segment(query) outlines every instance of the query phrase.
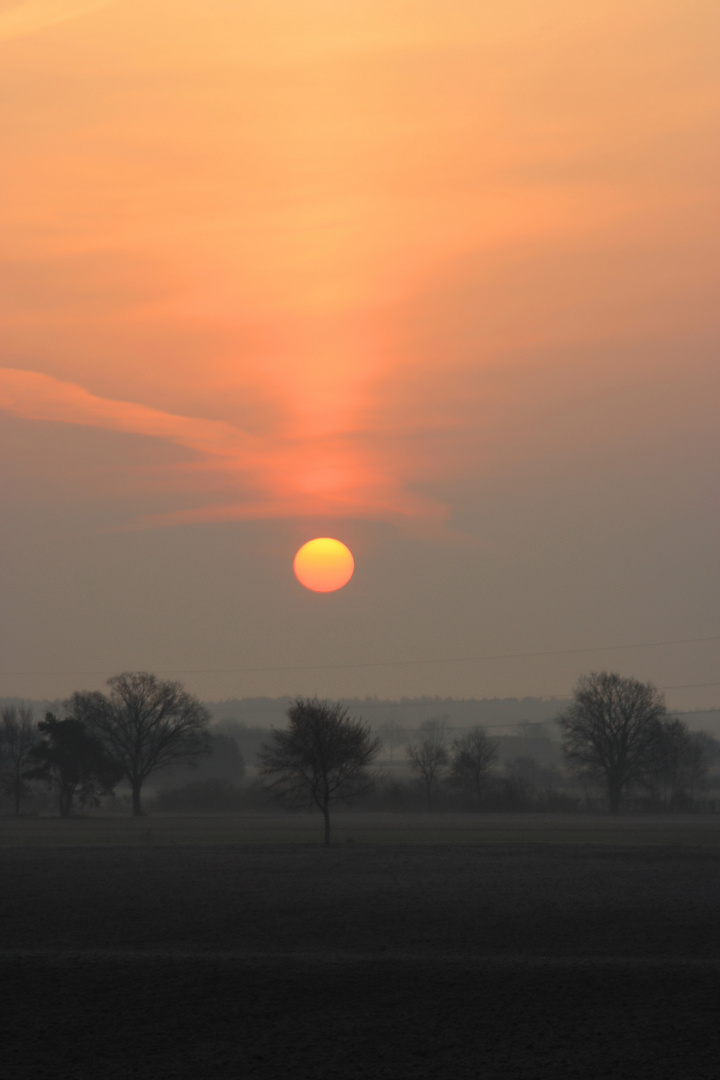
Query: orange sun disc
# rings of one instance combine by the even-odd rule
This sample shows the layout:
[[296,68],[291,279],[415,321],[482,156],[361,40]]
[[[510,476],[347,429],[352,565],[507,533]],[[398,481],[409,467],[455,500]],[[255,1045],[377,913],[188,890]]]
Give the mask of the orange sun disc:
[[354,572],[354,558],[348,547],[342,542],[332,538],[322,537],[308,541],[296,553],[293,564],[294,572],[299,582],[307,589],[318,592],[329,592],[337,590],[347,584]]

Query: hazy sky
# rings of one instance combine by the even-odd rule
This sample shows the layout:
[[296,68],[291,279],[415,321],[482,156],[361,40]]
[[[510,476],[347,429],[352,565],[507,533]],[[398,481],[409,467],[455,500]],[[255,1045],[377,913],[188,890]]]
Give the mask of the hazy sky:
[[[485,696],[566,695],[581,672],[608,667],[667,687],[716,681],[718,640],[612,651],[605,647],[707,638],[717,634],[718,179],[718,4],[691,0],[247,0],[0,0],[0,307],[3,450],[3,693],[39,697],[98,687],[109,674],[140,668],[181,679],[202,698],[286,693]],[[300,587],[290,569],[296,548],[318,534],[341,538],[355,553],[356,575],[341,592],[319,596]],[[720,686],[669,690],[669,704],[684,708],[720,701]],[[447,663],[455,658],[556,653]]]

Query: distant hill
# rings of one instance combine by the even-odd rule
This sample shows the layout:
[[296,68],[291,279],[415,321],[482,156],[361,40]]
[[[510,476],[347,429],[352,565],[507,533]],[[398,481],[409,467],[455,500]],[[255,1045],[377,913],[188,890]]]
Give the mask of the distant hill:
[[[377,729],[392,724],[407,729],[416,729],[423,721],[439,716],[447,716],[450,727],[465,727],[477,724],[496,729],[551,722],[568,703],[565,699],[520,698],[465,700],[435,697],[403,698],[397,701],[374,698],[347,698],[342,700],[352,715],[361,716]],[[222,726],[230,721],[252,728],[282,727],[286,724],[288,707],[293,699],[284,698],[247,698],[205,703],[217,724]]]

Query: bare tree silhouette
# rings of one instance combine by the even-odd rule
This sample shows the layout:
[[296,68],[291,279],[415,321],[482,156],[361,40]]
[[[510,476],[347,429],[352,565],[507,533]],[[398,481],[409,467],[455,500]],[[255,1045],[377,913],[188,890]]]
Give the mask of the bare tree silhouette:
[[67,704],[74,714],[83,719],[123,767],[124,773],[131,785],[134,816],[142,816],[141,794],[144,783],[152,773],[174,764],[195,764],[199,756],[209,752],[208,726],[211,714],[177,682],[158,680],[153,673],[138,672],[121,674],[107,680],[111,692],[106,696],[98,692],[75,694]]
[[451,766],[451,775],[453,780],[472,792],[476,803],[479,804],[490,772],[498,757],[498,743],[488,735],[483,727],[477,725],[461,737],[453,740],[453,754]]
[[443,772],[449,761],[448,742],[448,716],[439,716],[423,722],[420,729],[426,734],[422,741],[410,744],[405,748],[411,769],[419,774],[419,779],[425,790],[428,812],[432,812],[433,796]]
[[261,775],[272,778],[269,787],[277,797],[294,805],[316,805],[324,815],[324,844],[330,843],[330,808],[333,801],[349,799],[366,791],[375,781],[368,768],[379,753],[381,743],[362,719],[351,718],[346,708],[334,702],[298,697],[288,710],[289,726],[287,730],[273,732],[270,744],[264,744],[259,756]]
[[14,797],[15,816],[19,816],[21,799],[29,790],[26,780],[26,774],[32,759],[30,755],[39,737],[33,719],[32,708],[25,706],[9,706],[3,708],[0,720],[0,764],[4,789]]
[[581,776],[602,780],[606,787],[610,812],[617,813],[630,783],[646,784],[656,766],[657,756],[667,712],[663,697],[652,684],[644,684],[633,678],[624,678],[615,673],[599,672],[581,677],[574,690],[574,702],[557,718],[562,734],[563,748],[571,767]]

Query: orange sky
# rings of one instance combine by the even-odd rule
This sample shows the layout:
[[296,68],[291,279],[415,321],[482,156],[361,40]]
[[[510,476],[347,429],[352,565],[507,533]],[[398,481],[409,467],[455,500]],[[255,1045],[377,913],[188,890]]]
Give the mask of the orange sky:
[[[24,437],[9,487],[30,499],[113,503],[113,528],[142,529],[240,521],[384,523],[448,547],[484,539],[467,519],[469,492],[541,468],[569,476],[579,461],[604,462],[642,453],[659,412],[681,441],[711,399],[717,300],[718,9],[713,2],[444,1],[228,0],[0,0],[0,235],[1,407],[17,423],[102,430],[120,437],[104,464],[64,444],[48,459],[46,437]],[[608,424],[603,405],[615,396],[617,408]],[[669,469],[655,448],[658,476]]]

